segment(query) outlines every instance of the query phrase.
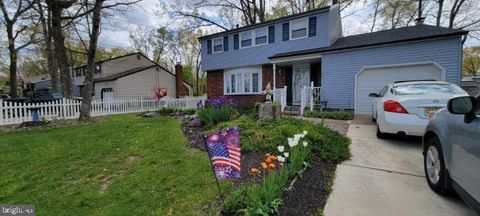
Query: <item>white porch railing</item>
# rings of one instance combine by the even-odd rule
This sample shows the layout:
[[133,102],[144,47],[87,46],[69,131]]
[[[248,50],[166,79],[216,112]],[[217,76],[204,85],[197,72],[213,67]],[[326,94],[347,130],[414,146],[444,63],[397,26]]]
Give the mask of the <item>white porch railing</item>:
[[301,92],[301,94],[300,115],[303,116],[304,111],[306,107],[310,107],[309,108],[311,112],[315,106],[320,106],[320,110],[322,111],[323,107],[322,108],[321,93],[321,87],[314,87],[312,82],[310,87],[304,86],[304,87]]
[[[126,97],[124,98],[103,98],[105,99],[96,98],[92,100],[91,115],[94,116],[101,116],[149,111],[159,110],[163,108],[182,109],[196,108],[198,102],[205,103],[206,97],[190,97],[175,99],[166,99],[160,100],[143,97]],[[48,120],[61,119],[74,119],[79,117],[80,111],[81,101],[63,98],[63,99],[55,101],[40,103],[25,103],[9,102],[0,100],[0,125],[6,125],[19,124],[23,122],[32,120],[33,113],[31,109],[34,108],[38,109],[39,116]]]
[[281,105],[281,111],[282,113],[285,109],[287,105],[287,86],[284,86],[284,88],[278,88],[274,89],[273,94],[273,98],[274,102],[279,102]]

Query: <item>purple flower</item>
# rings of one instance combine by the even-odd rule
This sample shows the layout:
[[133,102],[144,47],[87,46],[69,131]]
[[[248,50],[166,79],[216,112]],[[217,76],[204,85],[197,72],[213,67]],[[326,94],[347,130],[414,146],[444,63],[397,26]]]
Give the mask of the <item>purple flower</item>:
[[235,105],[235,102],[231,99],[224,96],[221,96],[215,99],[207,99],[206,101],[206,105],[209,106],[216,108],[219,108],[223,106],[231,106]]
[[203,102],[201,99],[199,102],[198,101],[196,105],[197,109],[199,109],[203,107]]
[[190,126],[195,127],[201,127],[202,125],[202,121],[199,119],[196,118],[194,119],[190,122]]

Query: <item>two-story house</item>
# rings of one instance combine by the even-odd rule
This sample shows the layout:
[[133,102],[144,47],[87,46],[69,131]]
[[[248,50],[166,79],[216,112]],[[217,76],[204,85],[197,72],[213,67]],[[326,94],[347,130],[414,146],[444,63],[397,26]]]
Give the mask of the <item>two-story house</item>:
[[[168,97],[173,98],[193,95],[192,86],[183,80],[183,69],[179,64],[175,68],[175,74],[155,63],[141,53],[130,54],[97,62],[94,77],[94,96],[103,98],[106,93],[118,97],[137,97],[139,96],[153,98],[158,96],[158,90],[166,91]],[[86,65],[75,68],[72,73],[73,83],[73,96],[82,96],[84,87],[85,73]]]
[[264,100],[262,92],[269,82],[277,95],[283,89],[288,105],[300,105],[304,94],[302,90],[307,86],[319,87],[322,102],[327,108],[340,109],[354,109],[356,114],[370,114],[372,108],[369,93],[378,92],[388,83],[400,80],[416,80],[427,79],[444,80],[460,85],[462,53],[462,40],[468,31],[419,24],[414,26],[343,37],[339,5],[334,3],[333,5],[264,22],[217,33],[199,38],[201,44],[202,70],[207,71],[207,95],[212,98],[224,95],[232,98],[241,103],[251,103]]

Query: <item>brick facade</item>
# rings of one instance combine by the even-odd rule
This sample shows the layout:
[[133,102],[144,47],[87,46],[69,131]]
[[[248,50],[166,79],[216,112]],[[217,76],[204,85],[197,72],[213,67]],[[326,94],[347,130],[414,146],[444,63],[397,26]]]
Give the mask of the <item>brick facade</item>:
[[[212,71],[207,71],[207,96],[210,98],[217,98],[224,95],[224,83],[223,79],[224,77],[223,70],[216,70]],[[258,102],[262,102],[266,99],[263,94],[259,94],[255,95],[228,95],[228,97],[233,99],[239,104],[248,104]],[[269,81],[273,88],[273,64],[262,65],[262,92],[265,88]],[[285,84],[285,72],[279,72],[277,69],[276,84],[277,88],[282,88]]]

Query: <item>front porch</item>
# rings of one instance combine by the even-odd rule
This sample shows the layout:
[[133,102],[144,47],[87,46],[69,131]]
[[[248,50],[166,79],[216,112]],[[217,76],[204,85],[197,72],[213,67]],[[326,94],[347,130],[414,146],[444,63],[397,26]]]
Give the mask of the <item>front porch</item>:
[[312,110],[316,107],[322,109],[326,102],[321,102],[321,83],[322,77],[321,56],[315,55],[316,56],[292,57],[273,60],[271,61],[273,66],[273,83],[274,101],[280,102],[282,105],[282,111],[285,111],[285,107],[298,107],[300,116],[305,108],[308,108]]

